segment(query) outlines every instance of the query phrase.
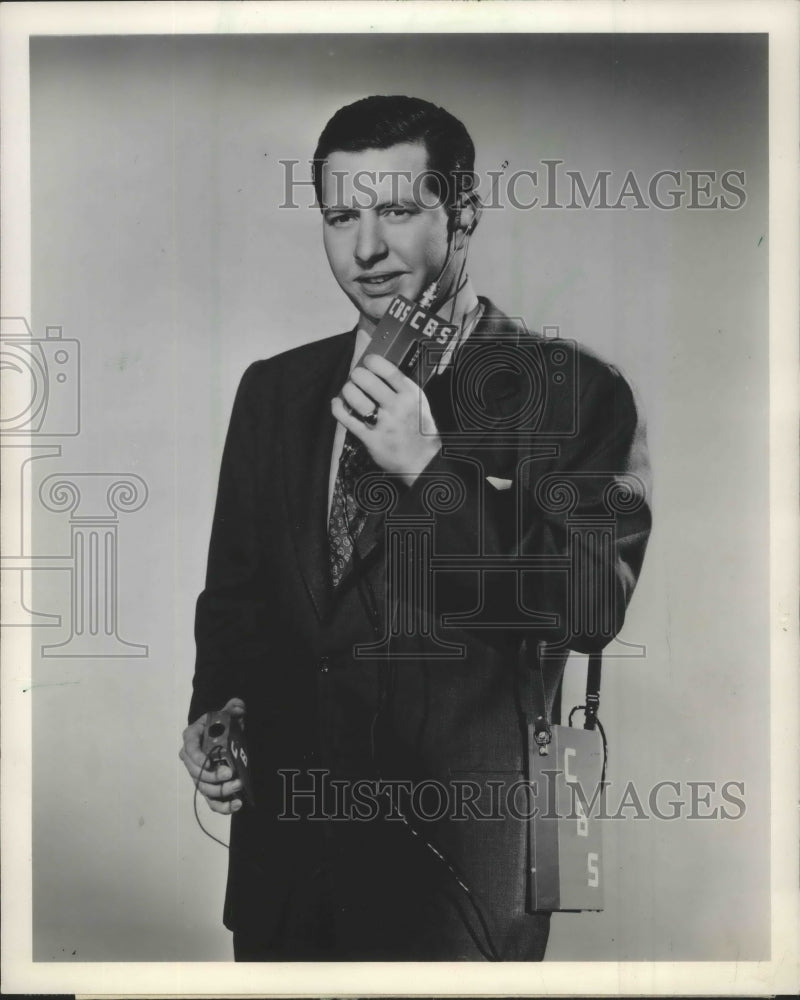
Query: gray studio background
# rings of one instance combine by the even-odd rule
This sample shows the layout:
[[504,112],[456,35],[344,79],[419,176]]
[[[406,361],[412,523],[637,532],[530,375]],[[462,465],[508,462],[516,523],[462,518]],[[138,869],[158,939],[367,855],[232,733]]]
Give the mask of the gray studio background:
[[[193,672],[193,610],[202,583],[221,447],[236,383],[250,361],[351,327],[353,312],[327,270],[316,210],[281,211],[281,158],[309,160],[320,128],[338,106],[369,93],[412,93],[441,103],[464,121],[477,143],[479,170],[537,168],[552,157],[591,179],[599,169],[613,170],[612,190],[630,169],[646,182],[657,170],[745,170],[747,202],[739,211],[575,210],[487,212],[473,243],[471,269],[477,289],[536,328],[552,324],[619,364],[635,383],[647,412],[655,483],[655,532],[622,638],[647,646],[646,658],[608,660],[600,712],[610,739],[611,787],[633,780],[644,795],[656,782],[687,781],[744,781],[747,812],[740,820],[629,820],[605,823],[606,911],[553,917],[549,960],[743,960],[769,956],[767,345],[767,228],[766,40],[730,35],[698,37],[470,36],[306,36],[36,38],[31,41],[32,325],[37,338],[53,323],[81,346],[81,434],[59,440],[63,454],[34,462],[34,488],[52,473],[130,473],[148,484],[144,507],[118,516],[118,631],[122,640],[147,645],[147,656],[112,658],[41,657],[37,650],[69,636],[69,572],[33,573],[36,610],[63,615],[64,627],[35,629],[33,670],[33,914],[35,960],[216,960],[232,957],[221,915],[227,857],[194,823],[191,785],[177,757]],[[69,514],[45,511],[34,492],[35,550],[51,556],[70,552]],[[566,705],[577,703],[584,674],[571,665]],[[225,840],[228,824],[199,804],[205,824]]]

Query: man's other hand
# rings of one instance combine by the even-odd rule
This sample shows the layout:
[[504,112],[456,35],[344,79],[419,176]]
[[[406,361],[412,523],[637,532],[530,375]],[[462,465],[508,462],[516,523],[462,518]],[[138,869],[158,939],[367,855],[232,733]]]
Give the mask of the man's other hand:
[[[333,398],[331,407],[334,417],[364,443],[374,462],[384,471],[400,476],[408,485],[412,484],[441,448],[441,441],[424,392],[392,363],[379,355],[366,355],[363,362],[365,367],[355,366],[341,392],[341,397]],[[374,422],[364,422],[363,418],[375,414]],[[355,412],[349,413],[345,403]]]
[[[229,767],[223,766],[216,768],[210,767],[201,748],[201,743],[207,714],[199,718],[183,731],[183,747],[179,750],[179,755],[192,779],[212,810],[219,813],[228,814],[238,811],[242,805],[242,800],[239,796],[242,790],[242,784]],[[242,720],[245,714],[245,704],[241,699],[233,698],[228,701],[223,710]]]

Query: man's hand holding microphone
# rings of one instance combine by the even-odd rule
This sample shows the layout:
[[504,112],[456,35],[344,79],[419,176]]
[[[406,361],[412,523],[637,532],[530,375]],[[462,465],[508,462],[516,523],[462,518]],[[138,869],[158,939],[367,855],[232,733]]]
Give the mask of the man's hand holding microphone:
[[[243,784],[233,770],[225,764],[216,766],[203,748],[203,737],[208,717],[208,712],[188,726],[183,733],[183,746],[178,753],[198,790],[205,798],[210,808],[215,812],[228,815],[239,810],[242,806]],[[223,711],[227,712],[243,726],[246,708],[244,702],[238,698],[232,698],[225,705]]]

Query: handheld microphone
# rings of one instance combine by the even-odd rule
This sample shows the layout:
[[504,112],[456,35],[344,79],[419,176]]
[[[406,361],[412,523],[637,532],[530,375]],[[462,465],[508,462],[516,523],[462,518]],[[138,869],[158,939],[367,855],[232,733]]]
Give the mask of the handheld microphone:
[[445,322],[425,307],[425,295],[419,304],[397,294],[392,300],[388,308],[373,332],[372,339],[357,366],[364,367],[363,360],[370,355],[379,355],[394,363],[402,372],[423,387],[434,372],[442,353],[457,334],[459,326]]
[[229,712],[223,711],[209,712],[201,740],[201,749],[208,759],[210,765],[216,768],[223,765],[228,766],[241,781],[246,799],[251,806],[255,804],[246,746],[241,722]]

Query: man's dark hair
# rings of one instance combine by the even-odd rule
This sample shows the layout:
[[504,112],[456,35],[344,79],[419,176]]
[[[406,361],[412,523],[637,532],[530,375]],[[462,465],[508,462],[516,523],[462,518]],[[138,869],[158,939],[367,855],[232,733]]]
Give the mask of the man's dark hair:
[[369,149],[385,149],[400,143],[424,142],[427,152],[427,186],[437,200],[451,211],[457,207],[461,193],[471,191],[475,186],[473,142],[463,123],[441,107],[422,99],[397,95],[391,96],[377,95],[361,99],[338,110],[327,123],[320,136],[314,156],[313,179],[318,204],[322,208],[322,165],[333,151],[359,152]]

